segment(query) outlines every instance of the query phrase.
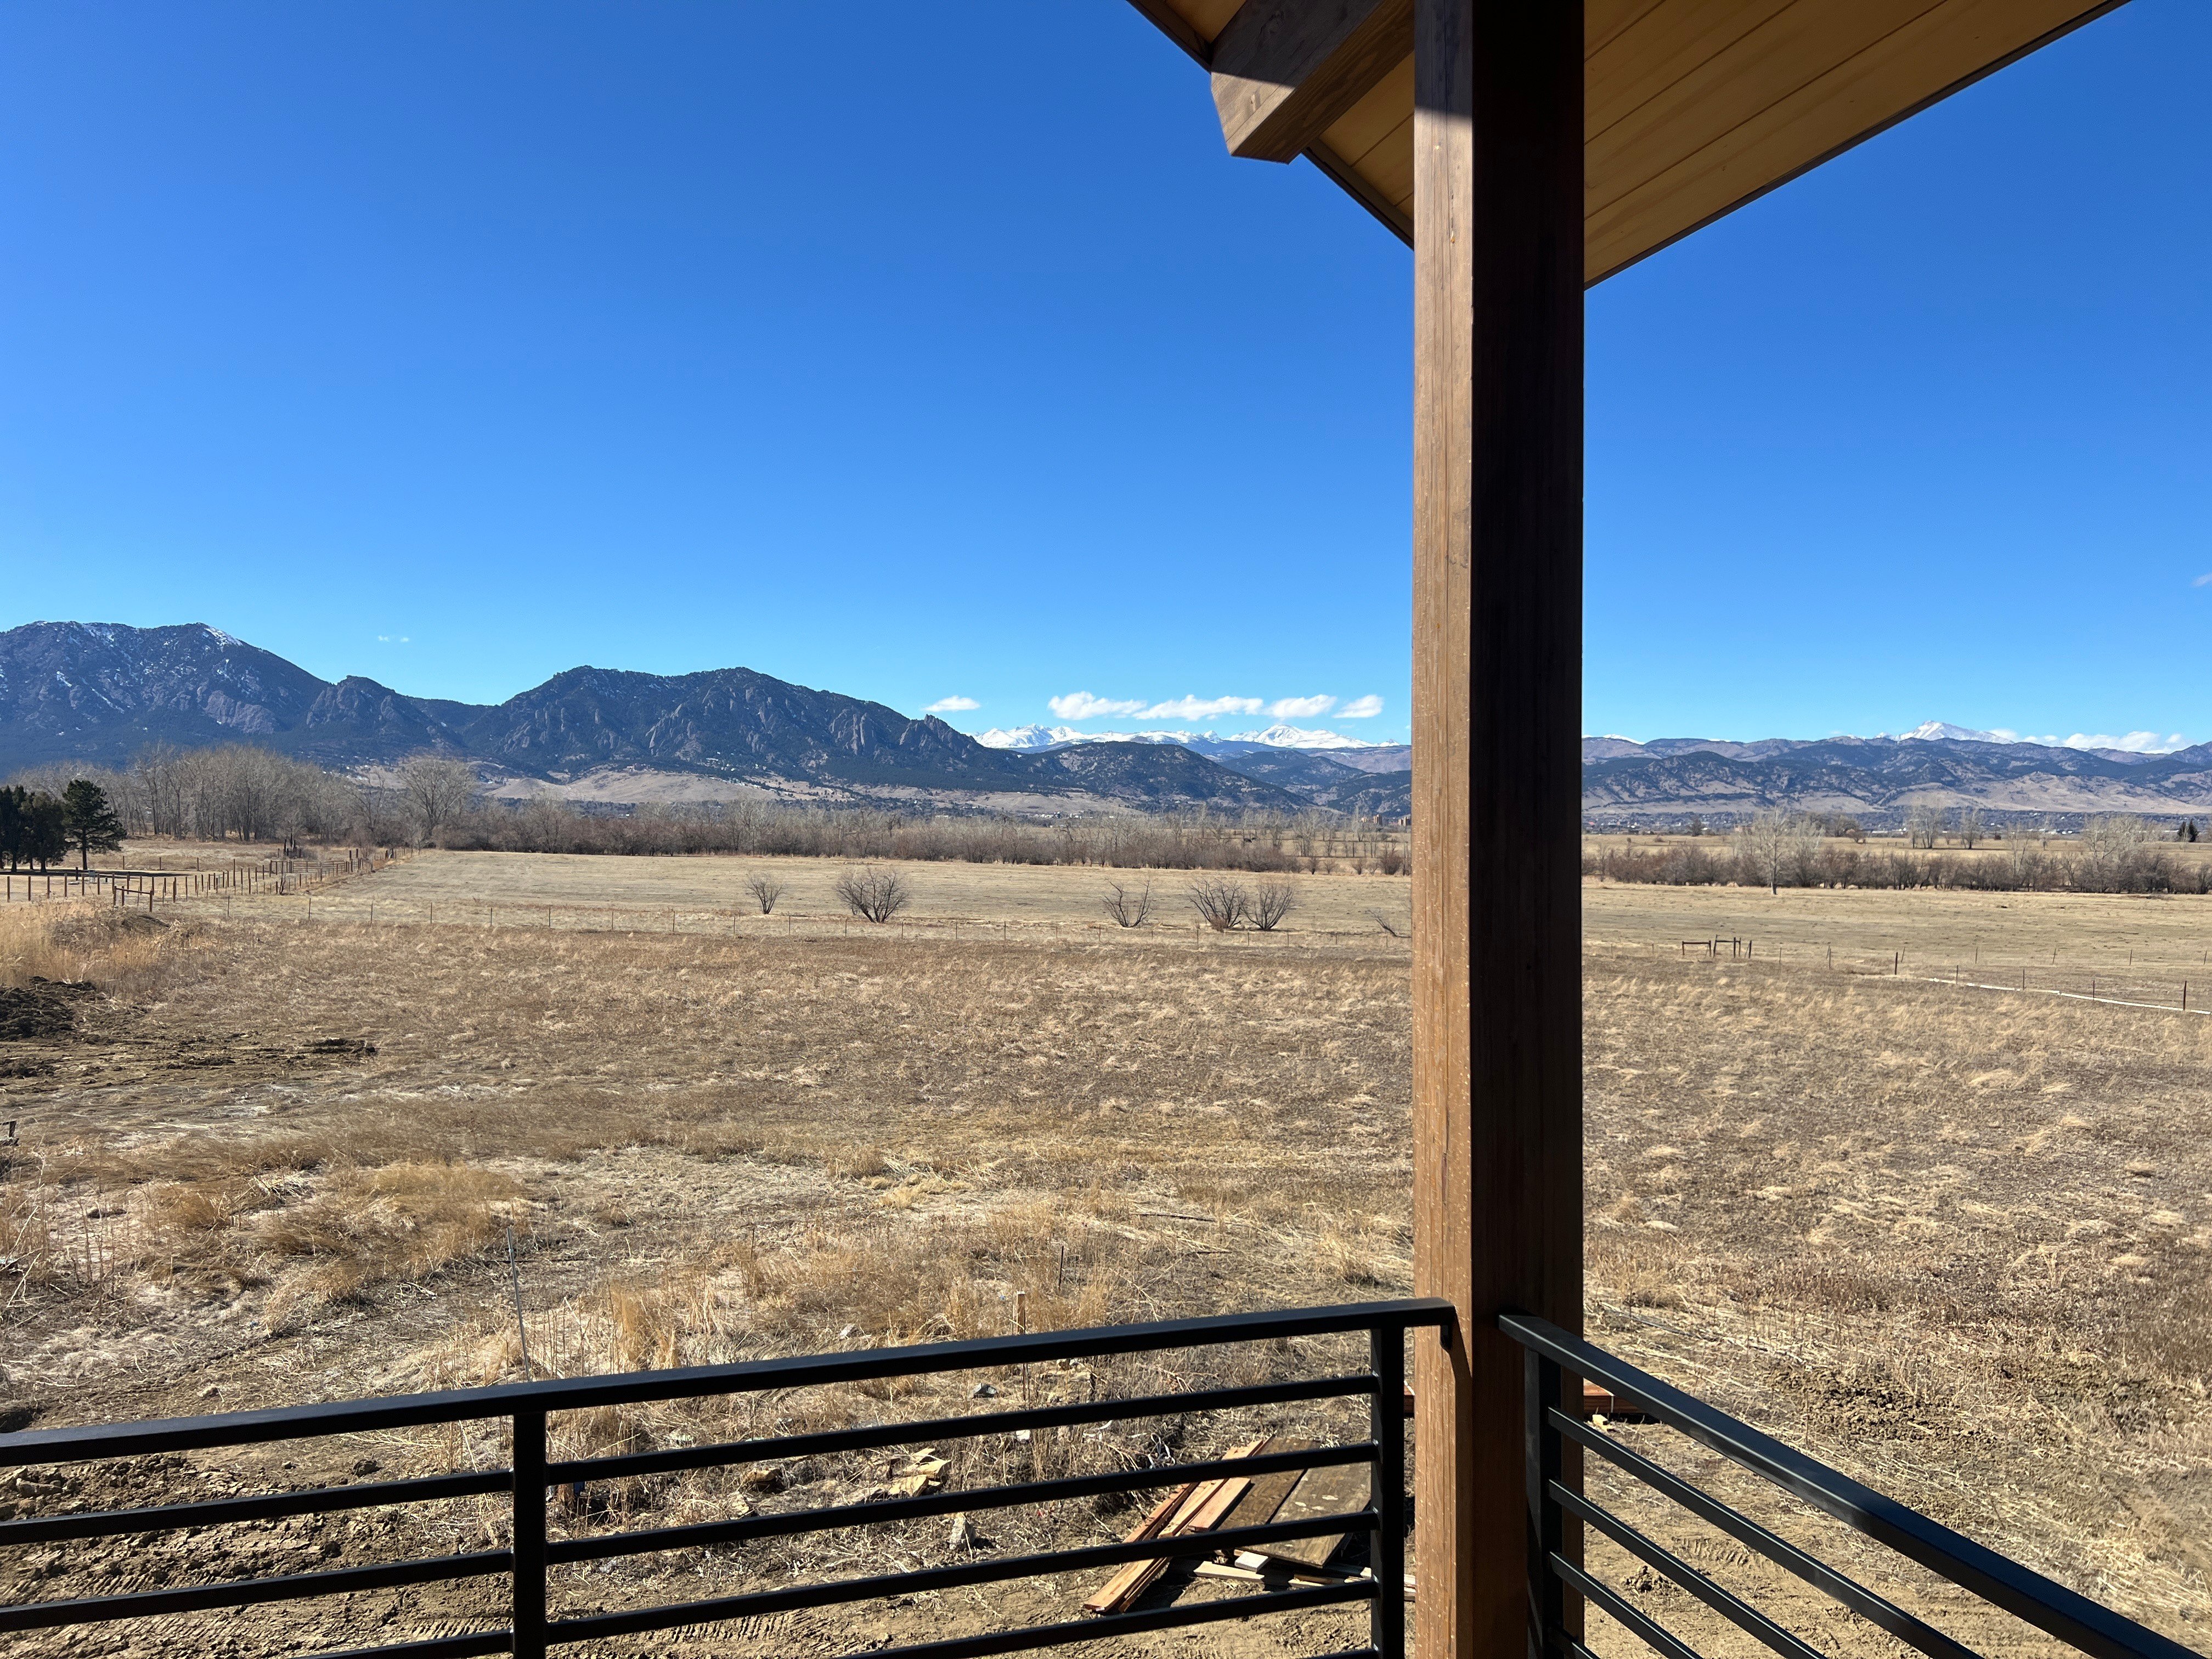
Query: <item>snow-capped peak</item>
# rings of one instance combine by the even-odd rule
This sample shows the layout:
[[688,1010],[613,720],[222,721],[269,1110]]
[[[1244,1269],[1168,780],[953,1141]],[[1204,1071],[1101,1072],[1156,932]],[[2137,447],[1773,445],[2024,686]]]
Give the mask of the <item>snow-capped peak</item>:
[[1047,726],[1033,724],[1009,729],[994,728],[975,735],[975,741],[984,746],[997,749],[1026,751],[1043,751],[1083,739],[1084,735],[1065,726]]
[[1131,732],[1080,732],[1064,726],[1029,725],[1009,729],[994,728],[975,735],[975,741],[988,747],[1030,752],[1043,752],[1079,744],[1139,743],[1181,745],[1207,755],[1218,751],[1243,752],[1250,747],[1346,750],[1394,746],[1358,739],[1340,733],[1279,724],[1265,729],[1220,737],[1212,731],[1154,730]]
[[1912,729],[1899,735],[1899,741],[1931,740],[1966,741],[1996,743],[2008,741],[2005,738],[1991,732],[1966,728],[1937,720],[1929,720]]
[[1394,746],[1379,743],[1358,739],[1340,732],[1297,727],[1285,724],[1278,724],[1259,731],[1232,734],[1229,741],[1260,744],[1272,747],[1308,750],[1352,750]]

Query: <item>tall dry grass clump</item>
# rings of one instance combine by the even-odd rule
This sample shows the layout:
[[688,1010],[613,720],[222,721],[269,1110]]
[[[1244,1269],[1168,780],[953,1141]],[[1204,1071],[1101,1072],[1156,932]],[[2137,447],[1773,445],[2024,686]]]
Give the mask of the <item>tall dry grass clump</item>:
[[158,975],[175,930],[154,918],[89,902],[41,902],[0,907],[0,987],[21,988],[35,980],[94,983],[104,988],[143,988]]

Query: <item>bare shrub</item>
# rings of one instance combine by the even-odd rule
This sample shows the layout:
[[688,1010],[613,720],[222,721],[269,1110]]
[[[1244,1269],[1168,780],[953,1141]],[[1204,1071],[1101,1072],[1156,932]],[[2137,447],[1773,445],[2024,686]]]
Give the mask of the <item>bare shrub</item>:
[[756,875],[748,878],[745,885],[757,903],[760,914],[768,915],[774,912],[776,904],[787,892],[787,884],[778,878],[768,875]]
[[871,866],[843,874],[835,884],[834,892],[852,915],[876,924],[887,923],[910,905],[913,894],[898,871]]
[[1194,883],[1186,890],[1186,899],[1209,927],[1224,933],[1239,927],[1245,918],[1248,896],[1243,883],[1222,877],[1212,877]]
[[1139,927],[1149,919],[1153,902],[1152,883],[1147,878],[1139,888],[1133,889],[1126,884],[1117,881],[1109,883],[1108,893],[1102,900],[1102,907],[1109,918],[1121,928]]
[[1294,888],[1287,882],[1262,882],[1253,889],[1245,906],[1244,917],[1247,925],[1259,931],[1272,932],[1297,908],[1297,896]]

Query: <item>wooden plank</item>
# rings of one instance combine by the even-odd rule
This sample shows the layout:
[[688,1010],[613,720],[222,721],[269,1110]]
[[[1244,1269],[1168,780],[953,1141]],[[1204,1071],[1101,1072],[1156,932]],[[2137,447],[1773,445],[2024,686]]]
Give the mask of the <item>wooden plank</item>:
[[[1139,1526],[1153,1528],[1133,1533],[1127,1541],[1134,1542],[1152,1536],[1173,1537],[1190,1531],[1208,1530],[1249,1482],[1232,1477],[1188,1485],[1179,1491],[1172,1505],[1164,1501]],[[1083,1603],[1085,1612],[1095,1613],[1119,1613],[1133,1604],[1167,1571],[1169,1562],[1163,1558],[1127,1564]],[[1263,1438],[1226,1452],[1226,1457],[1237,1458],[1252,1455],[1265,1442]],[[1224,1487],[1237,1488],[1224,1495]]]
[[1241,158],[1288,162],[1306,149],[1411,52],[1413,0],[1246,0],[1212,44],[1212,88],[1227,148]]
[[[1148,1571],[1159,1566],[1158,1562],[1141,1561],[1125,1564],[1082,1605],[1085,1613],[1100,1613],[1116,1610],[1140,1592],[1144,1584],[1149,1583]],[[1133,1543],[1156,1537],[1192,1498],[1196,1486],[1188,1483],[1168,1493],[1126,1537],[1125,1541]]]
[[[1366,1463],[1306,1470],[1273,1518],[1285,1522],[1340,1515],[1352,1516],[1367,1506],[1371,1484],[1371,1470]],[[1315,1568],[1323,1567],[1345,1540],[1346,1532],[1257,1546],[1248,1553],[1285,1563]]]
[[[1275,1519],[1277,1511],[1305,1471],[1291,1468],[1257,1477],[1249,1482],[1247,1490],[1220,1522],[1224,1530],[1264,1524]],[[1283,1439],[1267,1442],[1267,1449],[1279,1451],[1313,1449],[1314,1442],[1295,1439]]]
[[1421,1586],[1415,1646],[1424,1659],[1492,1659],[1528,1650],[1531,1589],[1523,1500],[1522,1352],[1494,1323],[1510,1308],[1581,1329],[1580,799],[1583,394],[1583,9],[1580,0],[1419,0],[1416,11],[1413,542],[1413,1079],[1415,1289],[1456,1304],[1451,1345],[1416,1338],[1416,1485]]

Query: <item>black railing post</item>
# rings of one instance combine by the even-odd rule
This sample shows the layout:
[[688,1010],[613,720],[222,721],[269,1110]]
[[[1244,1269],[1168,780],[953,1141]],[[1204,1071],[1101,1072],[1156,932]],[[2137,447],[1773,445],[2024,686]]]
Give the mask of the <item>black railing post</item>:
[[1523,1400],[1525,1425],[1526,1488],[1528,1538],[1526,1559],[1529,1602],[1528,1651],[1531,1659],[1547,1659],[1560,1650],[1565,1631],[1565,1588],[1553,1562],[1562,1547],[1564,1532],[1561,1510],[1550,1489],[1562,1468],[1561,1437],[1547,1413],[1561,1398],[1561,1369],[1556,1363],[1529,1349],[1524,1355]]
[[1376,1380],[1371,1417],[1371,1437],[1376,1447],[1372,1486],[1376,1520],[1369,1560],[1376,1580],[1370,1642],[1381,1659],[1405,1659],[1404,1578],[1405,1391],[1404,1328],[1393,1325],[1379,1325],[1370,1329],[1371,1368]]
[[512,1651],[516,1659],[544,1659],[547,1650],[547,1413],[544,1409],[518,1408],[514,1415],[512,1553],[513,1567]]

